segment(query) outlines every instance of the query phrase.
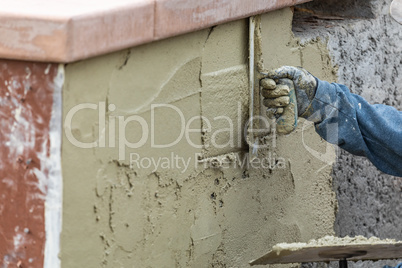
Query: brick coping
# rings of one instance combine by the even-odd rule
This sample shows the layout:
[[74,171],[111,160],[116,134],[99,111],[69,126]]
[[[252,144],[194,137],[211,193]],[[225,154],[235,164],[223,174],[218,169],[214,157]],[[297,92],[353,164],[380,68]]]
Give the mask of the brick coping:
[[1,4],[0,15],[0,58],[23,60],[51,62],[72,62],[107,53],[198,30],[231,21],[305,2],[310,0],[112,0],[88,0],[84,1],[72,0],[59,0],[55,1],[45,0],[0,0]]

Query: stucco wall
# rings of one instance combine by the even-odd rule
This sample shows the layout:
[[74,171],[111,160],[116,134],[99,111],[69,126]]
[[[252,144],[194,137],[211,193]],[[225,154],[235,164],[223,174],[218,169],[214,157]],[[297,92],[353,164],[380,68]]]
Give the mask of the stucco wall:
[[[316,13],[323,16],[322,12],[332,15],[343,16],[342,9],[349,9],[347,16],[342,20],[335,18],[323,20],[315,18],[311,19],[311,12],[309,21],[300,18],[301,14],[296,14],[294,29],[295,33],[305,41],[318,36],[328,40],[328,48],[333,62],[338,68],[337,74],[339,82],[349,87],[353,93],[359,94],[372,103],[381,103],[393,106],[398,109],[402,109],[401,87],[402,81],[402,74],[400,70],[402,62],[401,50],[402,36],[402,26],[392,19],[389,13],[390,0],[384,1],[352,1],[346,0],[336,6],[329,4],[325,1],[318,1],[319,3],[304,5],[303,8],[311,8]],[[382,238],[402,239],[402,182],[401,178],[390,176],[381,172],[365,158],[354,156],[344,151],[340,151],[333,169],[334,189],[336,191],[339,207],[334,228],[338,236],[348,236],[362,235],[369,237],[373,235]],[[395,265],[399,261],[384,261],[376,263],[370,262],[358,263],[350,267],[381,267],[386,264]],[[371,18],[364,18],[363,14],[372,14]]]
[[[262,255],[276,242],[304,241],[333,233],[336,203],[335,196],[332,190],[331,165],[335,159],[334,150],[316,135],[312,127],[301,122],[301,127],[289,136],[280,137],[266,136],[267,148],[259,151],[264,167],[258,164],[248,166],[246,157],[248,150],[243,134],[248,115],[248,20],[240,20],[226,24],[119,52],[67,65],[65,85],[63,92],[64,132],[62,148],[62,160],[64,187],[63,198],[63,228],[61,240],[61,267],[248,267],[248,261]],[[322,79],[333,80],[334,75],[325,44],[316,40],[302,46],[294,39],[291,30],[292,10],[286,9],[262,15],[263,50],[266,68],[272,68],[285,64],[300,65],[312,70]],[[225,161],[221,167],[215,167],[217,159]],[[191,131],[183,131],[183,122]],[[175,143],[165,148],[157,148],[170,143]],[[230,153],[228,157],[212,158]]]

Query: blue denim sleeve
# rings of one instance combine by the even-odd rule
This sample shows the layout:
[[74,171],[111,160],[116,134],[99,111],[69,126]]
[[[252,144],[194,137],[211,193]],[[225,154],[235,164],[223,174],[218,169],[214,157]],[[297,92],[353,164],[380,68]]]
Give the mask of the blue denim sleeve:
[[317,79],[318,86],[315,97],[311,103],[305,115],[308,114],[307,119],[314,122],[316,131],[322,138],[331,143],[337,145],[343,149],[353,154],[366,157],[380,170],[391,175],[402,177],[402,112],[390,106],[379,104],[371,105],[359,95],[352,94],[346,86],[334,83],[330,83]]
[[387,265],[382,268],[402,268],[402,263],[399,263],[397,266],[393,267]]

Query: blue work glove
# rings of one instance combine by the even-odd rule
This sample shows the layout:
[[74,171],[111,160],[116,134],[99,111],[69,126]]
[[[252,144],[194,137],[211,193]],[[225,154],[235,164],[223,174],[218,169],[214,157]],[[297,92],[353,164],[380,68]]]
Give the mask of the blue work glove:
[[402,268],[402,263],[399,263],[397,266],[393,267],[387,265],[382,268]]
[[306,118],[310,115],[308,109],[315,95],[317,88],[317,79],[306,70],[300,67],[287,66],[283,66],[279,68],[271,71],[266,74],[266,78],[263,78],[260,82],[262,89],[262,94],[264,98],[263,102],[266,107],[277,110],[279,114],[283,111],[283,107],[286,107],[289,103],[289,89],[284,85],[277,84],[280,78],[287,78],[293,81],[294,86],[296,93],[298,116]]

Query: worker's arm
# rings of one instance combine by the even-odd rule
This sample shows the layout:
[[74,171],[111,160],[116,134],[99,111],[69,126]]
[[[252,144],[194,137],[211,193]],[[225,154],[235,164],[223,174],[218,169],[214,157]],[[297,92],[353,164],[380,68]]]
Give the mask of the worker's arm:
[[402,176],[402,112],[398,111],[393,107],[380,104],[372,105],[370,104],[360,96],[350,93],[346,86],[334,83],[331,84],[317,79],[317,91],[309,109],[307,119],[314,122],[317,133],[326,140],[331,143],[339,145],[342,148],[353,154],[361,156],[366,156],[377,168],[386,173],[397,176]]
[[[351,93],[346,86],[334,83],[329,83],[315,78],[316,82],[313,97],[305,98],[300,98],[297,95],[297,100],[304,103],[301,107],[307,107],[298,115],[314,122],[317,133],[328,142],[339,145],[342,148],[353,154],[367,157],[377,168],[386,173],[397,176],[402,176],[402,112],[392,107],[380,104],[372,105],[370,104],[360,96]],[[292,71],[285,76],[291,79],[296,75],[298,71],[306,71],[302,69],[291,67],[284,67],[281,72],[275,71],[269,75],[272,78],[280,78],[285,77],[284,70]],[[294,79],[295,87],[298,88],[297,83],[300,83],[299,90],[299,95],[305,84],[311,80],[312,75],[307,72],[309,79],[304,82],[299,73],[298,79]]]
[[402,263],[399,263],[397,266],[393,267],[387,265],[382,268],[402,268]]

